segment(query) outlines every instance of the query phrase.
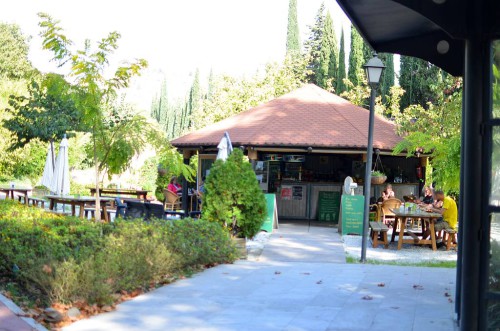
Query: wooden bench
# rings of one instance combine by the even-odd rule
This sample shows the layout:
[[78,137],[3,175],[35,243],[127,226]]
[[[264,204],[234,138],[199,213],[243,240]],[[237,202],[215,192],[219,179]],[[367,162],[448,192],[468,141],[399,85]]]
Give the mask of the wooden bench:
[[452,229],[444,229],[444,231],[446,235],[444,236],[443,237],[443,242],[447,243],[446,244],[446,249],[447,251],[451,249],[452,247],[456,247],[457,246],[456,233],[458,232]]
[[377,248],[379,244],[379,240],[382,240],[385,249],[387,249],[389,245],[387,235],[387,233],[389,229],[386,225],[380,222],[372,221],[369,223],[371,230],[371,236],[374,249],[375,248]]
[[33,206],[39,207],[40,206],[41,208],[45,208],[45,200],[41,198],[32,197],[28,197],[28,205],[31,204]]

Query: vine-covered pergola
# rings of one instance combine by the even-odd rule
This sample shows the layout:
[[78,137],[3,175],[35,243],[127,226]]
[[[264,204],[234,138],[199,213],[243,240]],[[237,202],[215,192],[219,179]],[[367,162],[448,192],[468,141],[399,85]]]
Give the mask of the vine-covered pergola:
[[500,212],[500,207],[491,202],[492,176],[493,130],[500,128],[500,121],[492,116],[492,42],[500,37],[500,1],[496,0],[336,0],[365,39],[376,51],[395,53],[422,58],[440,67],[452,75],[464,77],[462,129],[461,174],[461,185],[459,207],[459,247],[457,269],[456,308],[457,320],[461,330],[486,330],[492,319],[500,319],[496,315],[487,313],[488,305],[500,303],[500,294],[489,289],[490,261],[490,241],[491,215]]

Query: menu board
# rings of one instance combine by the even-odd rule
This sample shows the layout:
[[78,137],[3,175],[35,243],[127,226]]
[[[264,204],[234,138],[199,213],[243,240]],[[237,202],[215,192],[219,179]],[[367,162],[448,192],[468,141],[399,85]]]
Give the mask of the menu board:
[[342,215],[342,234],[355,234],[362,235],[363,229],[364,203],[364,195],[347,195],[343,194],[341,199]]
[[303,187],[301,186],[293,186],[292,191],[292,199],[295,200],[302,200],[303,196]]
[[265,231],[269,233],[273,233],[273,229],[277,229],[278,227],[278,218],[276,200],[276,195],[274,194],[265,194],[266,201],[267,207],[267,214],[265,215],[265,219],[260,229]]
[[338,224],[340,205],[340,192],[323,191],[319,191],[318,200],[318,221],[330,221]]

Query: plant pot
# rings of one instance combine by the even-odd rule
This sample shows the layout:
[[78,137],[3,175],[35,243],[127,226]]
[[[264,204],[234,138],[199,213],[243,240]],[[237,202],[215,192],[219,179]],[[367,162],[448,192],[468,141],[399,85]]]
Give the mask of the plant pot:
[[238,255],[240,259],[246,259],[247,257],[246,238],[244,238],[232,237],[233,242],[237,248],[238,251]]
[[371,179],[371,183],[375,185],[379,185],[385,183],[386,179],[387,181],[387,176],[372,176]]

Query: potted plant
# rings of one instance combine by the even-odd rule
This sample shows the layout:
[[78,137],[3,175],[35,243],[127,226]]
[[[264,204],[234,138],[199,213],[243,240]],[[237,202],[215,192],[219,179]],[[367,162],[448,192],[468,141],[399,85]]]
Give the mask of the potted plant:
[[[265,218],[266,210],[266,201],[251,165],[244,156],[241,150],[235,149],[230,155],[226,161],[218,160],[213,164],[204,185],[203,218],[212,221],[218,222],[228,230],[232,238],[236,241],[238,246],[245,245],[246,239],[254,237],[260,230]],[[242,248],[242,251],[246,252],[246,248]]]
[[371,176],[371,183],[374,184],[378,185],[382,184],[387,180],[387,176],[382,172],[378,171],[372,171]]

